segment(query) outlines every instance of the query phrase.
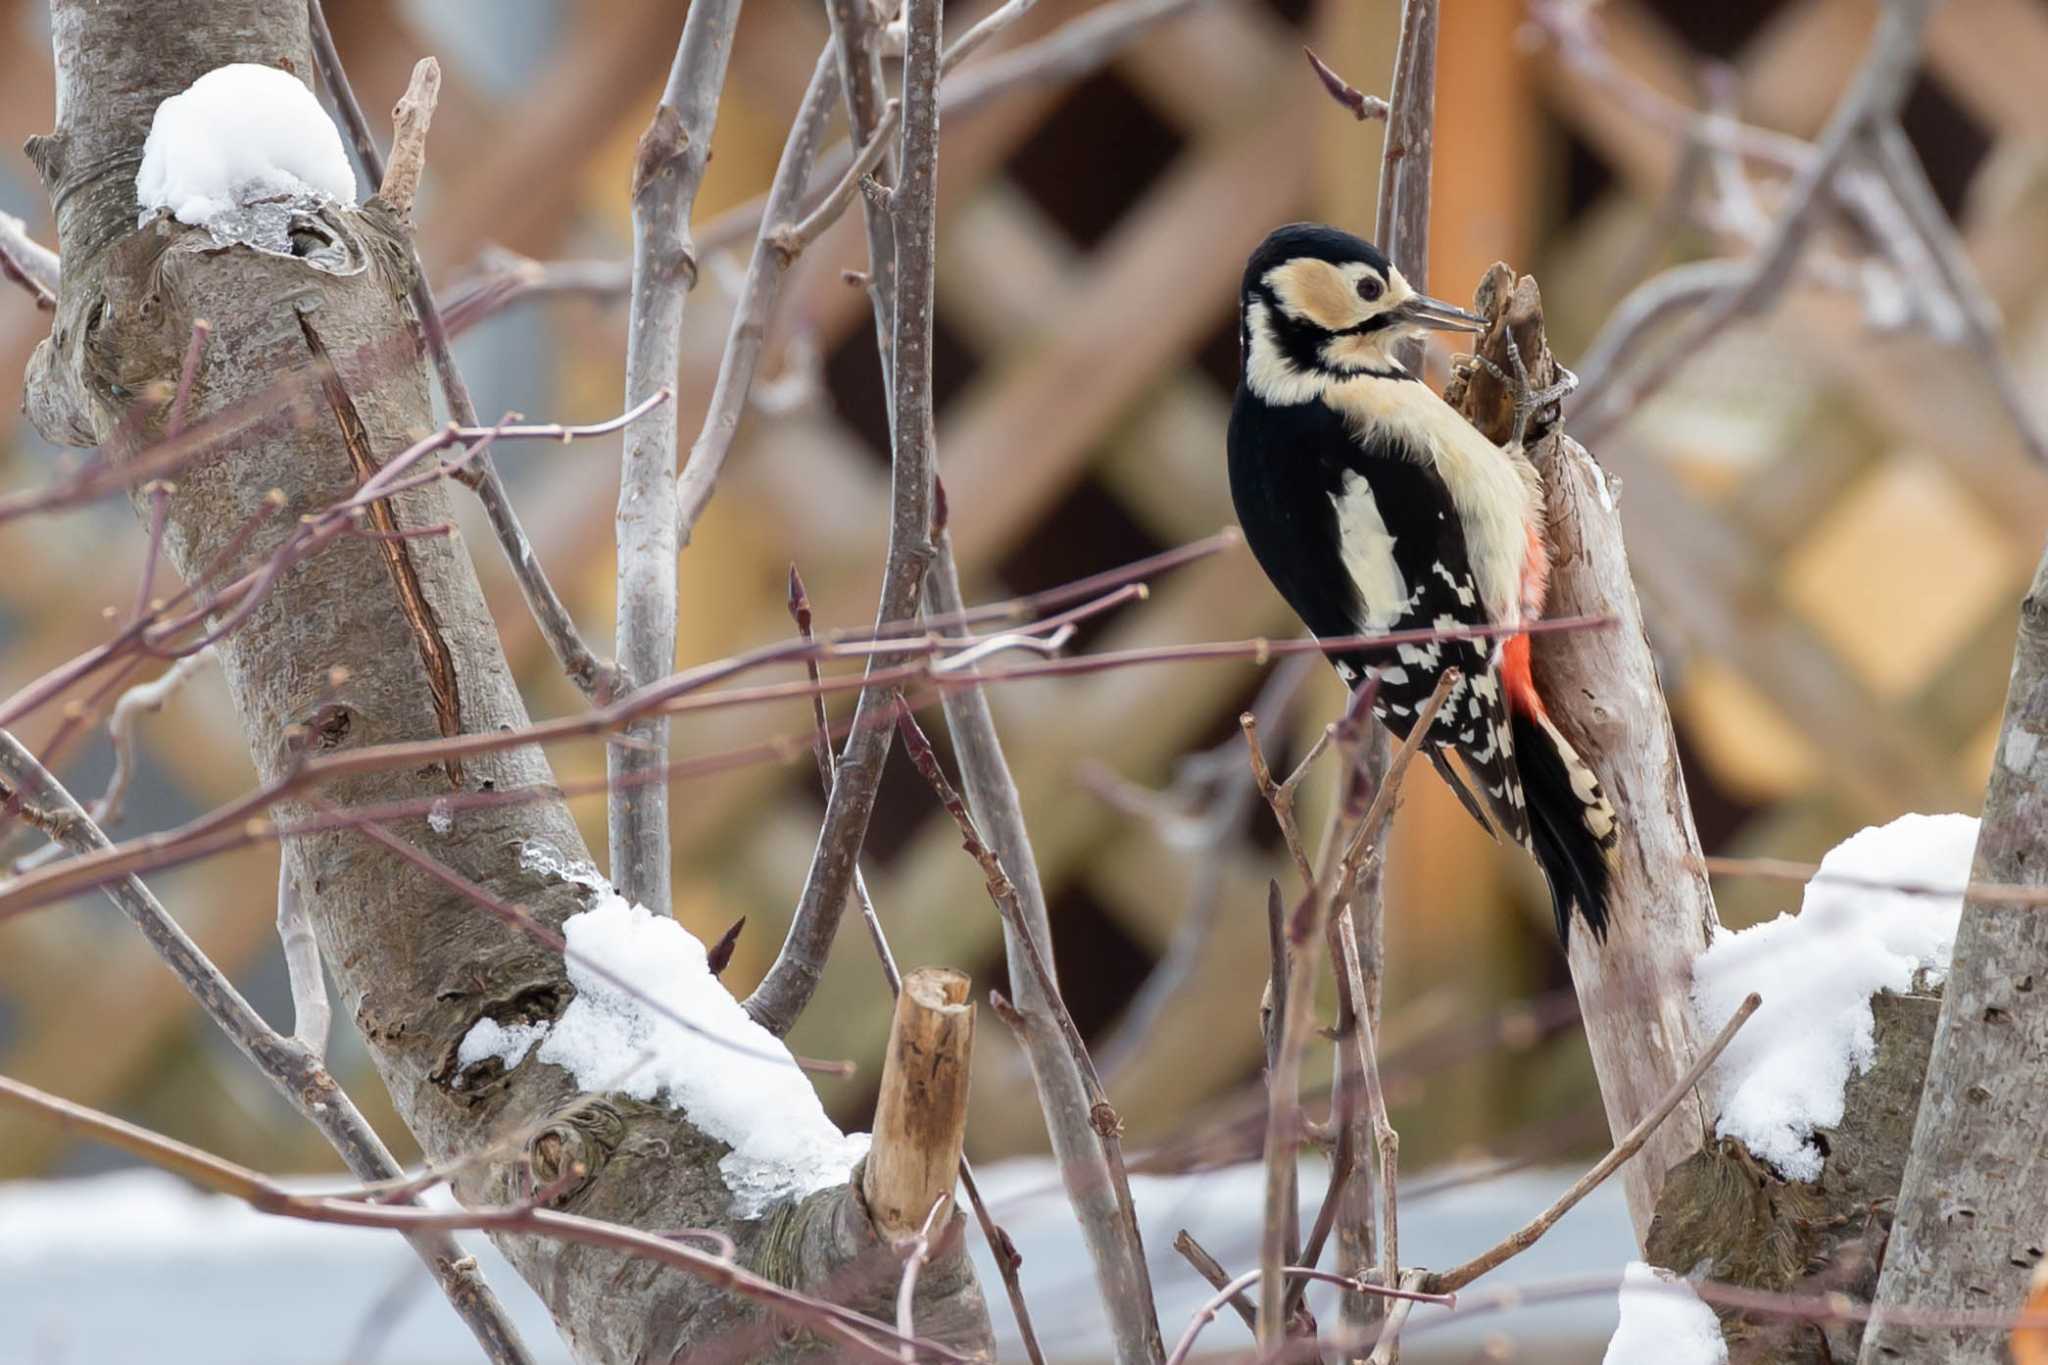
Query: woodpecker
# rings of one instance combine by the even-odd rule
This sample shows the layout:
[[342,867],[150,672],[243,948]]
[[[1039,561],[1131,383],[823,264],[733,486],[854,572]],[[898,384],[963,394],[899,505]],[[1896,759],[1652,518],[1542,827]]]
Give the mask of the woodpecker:
[[[1396,358],[1398,344],[1426,328],[1478,331],[1483,318],[1418,293],[1373,244],[1330,226],[1296,223],[1271,232],[1249,259],[1240,290],[1241,375],[1228,430],[1228,478],[1243,533],[1260,566],[1311,632],[1326,637],[1477,626],[1513,626],[1540,618],[1549,574],[1537,472],[1519,447],[1493,444]],[[1573,905],[1598,939],[1605,936],[1616,818],[1596,776],[1553,723],[1532,682],[1528,635],[1398,646],[1394,654],[1335,651],[1329,656],[1346,684],[1356,688],[1377,668],[1374,714],[1404,740],[1445,669],[1462,674],[1440,708],[1425,749],[1472,816],[1529,849],[1547,875],[1560,939],[1568,939]],[[1454,750],[1471,776],[1482,802],[1448,761]]]

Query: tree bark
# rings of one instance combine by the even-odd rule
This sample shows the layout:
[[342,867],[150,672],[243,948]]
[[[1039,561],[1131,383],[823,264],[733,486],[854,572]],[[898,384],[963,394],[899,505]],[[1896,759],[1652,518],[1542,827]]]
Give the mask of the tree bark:
[[[190,582],[279,490],[285,507],[263,522],[227,576],[266,559],[300,517],[350,495],[358,483],[336,407],[352,411],[374,455],[384,459],[432,428],[426,374],[406,330],[410,259],[403,227],[379,202],[298,214],[299,255],[217,243],[208,231],[159,219],[137,229],[134,172],[155,105],[215,66],[244,60],[310,74],[306,8],[296,0],[227,0],[199,7],[166,0],[55,0],[52,18],[60,97],[57,132],[30,145],[56,208],[64,268],[55,328],[30,362],[30,411],[47,437],[79,445],[108,441],[136,395],[176,376],[196,319],[213,324],[191,399],[194,418],[254,401],[266,414],[176,474],[165,550]],[[506,1073],[495,1060],[458,1068],[458,1044],[478,1020],[553,1020],[575,995],[560,956],[478,907],[470,897],[353,829],[289,838],[284,854],[309,903],[323,951],[401,1116],[436,1163],[471,1157],[455,1183],[468,1203],[511,1202],[568,1173],[554,1206],[644,1229],[721,1228],[756,1271],[892,1319],[897,1264],[848,1184],[738,1220],[716,1166],[725,1149],[668,1106],[579,1093],[567,1071],[531,1061]],[[298,745],[330,750],[524,726],[528,720],[467,554],[456,535],[399,540],[410,573],[395,573],[384,542],[348,537],[288,571],[219,650],[257,771],[267,780],[289,769]],[[584,1361],[666,1360],[759,1322],[760,1309],[680,1273],[608,1251],[509,1237],[504,1248]],[[545,845],[569,861],[588,857],[566,805],[554,798],[458,809],[445,833],[416,820],[392,825],[392,835],[553,928],[579,909],[579,888],[521,863],[522,848]],[[285,822],[318,800],[340,807],[551,784],[545,757],[528,747],[427,767],[354,776],[272,812]],[[919,1281],[919,1330],[964,1349],[988,1347],[987,1315],[956,1239]],[[445,486],[436,484],[393,499],[396,525],[412,530],[449,521]],[[308,368],[315,338],[336,365],[343,395],[327,399],[316,382],[278,402],[278,381]],[[767,1334],[753,1359],[791,1359],[824,1351],[814,1337]]]
[[[1875,1305],[1879,1311],[1910,1307],[1997,1314],[2017,1311],[2026,1298],[2030,1275],[2048,1247],[2048,1152],[2040,1137],[2048,1128],[2048,1016],[2048,914],[2036,906],[1967,901],[1963,911]],[[2002,730],[1971,870],[1973,881],[2022,885],[2048,884],[2048,603],[2048,554],[2044,554],[2022,607]],[[1937,1329],[1878,1320],[1865,1335],[1861,1362],[1937,1359],[1971,1365],[2007,1360],[2004,1331]]]

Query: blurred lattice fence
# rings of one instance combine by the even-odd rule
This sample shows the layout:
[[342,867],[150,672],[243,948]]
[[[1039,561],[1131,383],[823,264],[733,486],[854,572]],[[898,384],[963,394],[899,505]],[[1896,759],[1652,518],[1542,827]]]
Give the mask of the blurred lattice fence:
[[[2048,517],[2048,472],[2030,464],[1967,357],[1912,335],[1875,335],[1849,297],[1801,289],[1767,322],[1734,330],[1598,451],[1622,478],[1632,548],[1688,749],[1688,777],[1711,850],[1809,856],[1854,826],[1908,809],[1974,809],[1996,727],[2016,596]],[[1214,0],[1147,32],[1105,71],[1074,84],[1020,89],[947,127],[941,169],[939,443],[956,544],[974,596],[1033,591],[1210,533],[1229,521],[1220,443],[1237,350],[1231,310],[1244,254],[1270,225],[1298,216],[1369,225],[1380,137],[1321,98],[1298,56],[1304,38],[1366,89],[1384,83],[1397,7],[1374,0]],[[366,106],[389,106],[417,55],[437,53],[447,77],[431,147],[423,239],[437,280],[460,279],[489,243],[537,260],[622,258],[630,153],[655,99],[679,19],[654,0],[358,0],[331,9]],[[1666,206],[1687,145],[1576,73],[1507,0],[1450,0],[1440,54],[1431,287],[1458,298],[1497,257],[1538,273],[1567,356],[1647,272],[1716,245]],[[1393,853],[1390,1078],[1405,1146],[1418,1167],[1521,1131],[1549,1144],[1604,1143],[1582,1042],[1542,1000],[1565,983],[1533,872],[1491,849],[1432,779],[1413,786]],[[783,575],[799,562],[825,624],[870,620],[885,521],[882,415],[865,300],[839,278],[864,252],[849,219],[800,260],[770,347],[773,404],[751,410],[724,484],[682,560],[682,658],[705,659],[788,633]],[[1162,785],[1180,757],[1224,738],[1261,678],[1238,663],[1007,685],[995,697],[1052,903],[1060,969],[1082,1028],[1103,1039],[1195,900],[1195,863],[1149,824],[1112,811],[1081,778],[1087,763]],[[81,901],[0,931],[0,1070],[268,1167],[323,1166],[327,1158],[239,1070],[124,923]],[[2001,308],[2024,385],[2048,378],[2042,290],[2048,237],[2048,10],[2030,0],[1949,0],[1906,121]],[[1732,68],[1743,118],[1810,137],[1846,81],[1874,17],[1869,0],[1617,0],[1596,7],[1611,55],[1632,78],[1695,103],[1708,58]],[[1221,859],[1221,913],[1167,1014],[1126,1049],[1110,1085],[1138,1143],[1187,1132],[1191,1113],[1257,1072],[1263,883],[1281,864],[1261,835]],[[696,782],[675,798],[678,912],[702,935],[748,916],[731,980],[746,985],[770,960],[803,877],[821,808],[809,759]],[[0,693],[93,643],[136,577],[143,539],[114,505],[0,529]],[[913,774],[891,767],[866,864],[900,957],[1001,977],[1000,937],[972,866]],[[579,421],[618,406],[623,309],[600,293],[523,303],[464,339],[481,407]],[[746,9],[701,219],[762,191],[825,30],[815,6],[767,0]],[[542,555],[589,628],[609,618],[616,464],[596,445],[505,457]],[[223,693],[206,677],[152,722],[128,830],[184,819],[252,782]],[[160,877],[163,898],[262,1004],[284,1000],[273,935],[275,857],[259,850]],[[1150,599],[1089,629],[1092,648],[1283,632],[1291,621],[1239,550],[1162,578]],[[889,1018],[865,939],[851,928],[794,1044],[875,1067]],[[0,0],[0,127],[10,145],[50,125],[53,94],[41,5]],[[1009,1040],[983,1030],[971,1147],[979,1156],[1035,1147],[1040,1123]],[[17,416],[21,367],[48,317],[0,292],[0,484],[46,478],[54,459]],[[540,714],[574,708],[487,537],[469,536]],[[725,333],[728,272],[714,259],[689,311],[680,402],[686,434],[701,415]],[[803,730],[796,704],[678,727],[678,752]],[[22,157],[0,158],[0,204],[48,236],[45,204]],[[6,1128],[0,1176],[65,1162],[48,1129]],[[1318,672],[1290,714],[1298,740],[1335,713],[1339,689]],[[1786,906],[1782,887],[1726,887],[1722,914],[1735,923]],[[1043,0],[1005,43],[1029,40],[1090,7],[1079,0]],[[110,758],[101,740],[71,752],[73,786],[97,791]],[[599,748],[557,750],[563,779],[601,776]],[[842,1120],[866,1123],[859,1080],[827,1092]],[[988,6],[953,0],[955,31]],[[601,802],[579,809],[600,848]]]

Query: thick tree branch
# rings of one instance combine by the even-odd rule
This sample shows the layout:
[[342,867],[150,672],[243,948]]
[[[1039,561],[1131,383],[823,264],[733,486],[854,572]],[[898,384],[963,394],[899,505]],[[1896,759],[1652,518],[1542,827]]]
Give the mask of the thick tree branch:
[[677,487],[678,545],[687,547],[695,525],[708,502],[738,430],[784,276],[795,255],[788,221],[797,211],[810,180],[828,117],[839,98],[838,72],[831,48],[822,52],[802,98],[771,185],[763,218],[734,312],[711,399]]
[[[476,493],[542,635],[572,682],[587,695],[607,694],[614,687],[613,670],[593,654],[542,567],[488,452],[480,454],[475,470],[464,478]],[[429,353],[450,415],[459,425],[477,426],[477,411],[453,355],[449,333],[416,248],[408,235],[404,247],[410,263],[409,294],[418,331]],[[388,169],[349,82],[319,0],[308,0],[314,57],[368,183],[382,188]],[[408,121],[415,135],[401,149],[409,163],[424,160],[425,117]],[[418,168],[413,164],[407,173],[416,184]],[[404,138],[409,124],[402,123],[399,132]],[[402,218],[403,206],[393,206]]]
[[[677,380],[682,313],[699,271],[690,237],[690,214],[710,157],[713,132],[740,7],[739,0],[706,0],[690,7],[662,99],[640,143],[632,183],[634,250],[627,348],[627,406]],[[642,685],[673,671],[676,651],[678,522],[676,518],[677,418],[673,406],[665,405],[627,427],[616,521],[617,589],[616,653],[628,686]],[[667,787],[657,776],[667,764],[669,724],[657,716],[634,725],[606,751],[612,789],[607,804],[611,874],[623,895],[664,915],[671,904]]]
[[[1140,1232],[1118,1196],[1123,1180],[1102,1140],[1095,1106],[1101,1083],[1085,1073],[1086,1060],[1060,1044],[1052,1029],[1028,1028],[1020,1032],[1064,1188],[1082,1232],[1121,1361],[1156,1359],[1163,1346]],[[984,688],[971,686],[943,694],[944,713],[958,759],[969,811],[1016,889],[1016,914],[1004,916],[1005,955],[1017,1007],[1027,1019],[1043,1020],[1066,1008],[1058,997],[1047,905],[1015,781],[1006,760]],[[925,614],[934,619],[957,618],[964,606],[948,534],[938,537],[937,558],[925,584]],[[1034,959],[1044,964],[1044,977],[1030,968]]]
[[[908,7],[901,151],[902,183],[891,195],[895,257],[891,359],[886,375],[892,397],[891,519],[876,631],[884,634],[915,616],[933,551],[935,438],[931,373],[935,274],[940,20],[936,0],[917,0]],[[747,1002],[749,1013],[778,1036],[787,1033],[815,989],[842,913],[894,733],[885,715],[899,704],[896,688],[869,685],[860,693],[850,734],[838,763],[821,832],[786,941],[770,971]],[[864,4],[833,4],[831,11],[844,62],[859,55],[857,40],[838,25],[861,13]],[[866,97],[848,89],[857,132]],[[877,299],[884,295],[877,266]]]

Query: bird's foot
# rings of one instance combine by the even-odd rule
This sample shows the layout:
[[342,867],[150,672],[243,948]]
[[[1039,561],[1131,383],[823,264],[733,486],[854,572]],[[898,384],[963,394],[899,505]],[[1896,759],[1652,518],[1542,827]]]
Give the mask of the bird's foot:
[[1579,385],[1579,377],[1562,365],[1554,363],[1558,378],[1550,385],[1540,388],[1534,386],[1512,330],[1503,328],[1502,335],[1510,364],[1506,369],[1486,356],[1475,353],[1471,359],[1507,390],[1514,412],[1510,443],[1517,447],[1524,447],[1530,425],[1536,415],[1573,392]]

